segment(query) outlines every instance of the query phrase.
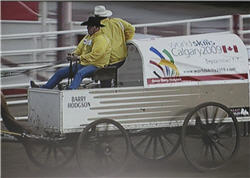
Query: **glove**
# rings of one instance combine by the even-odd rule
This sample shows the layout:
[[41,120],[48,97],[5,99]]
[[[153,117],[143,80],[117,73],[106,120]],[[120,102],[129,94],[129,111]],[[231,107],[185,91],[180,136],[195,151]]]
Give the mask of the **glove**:
[[71,61],[73,54],[74,53],[68,53],[66,58],[67,58],[68,61]]
[[80,60],[79,56],[75,56],[75,54],[71,59],[72,61],[76,61]]
[[67,60],[70,61],[75,61],[80,60],[80,57],[73,54],[74,53],[70,54],[70,52],[67,57]]

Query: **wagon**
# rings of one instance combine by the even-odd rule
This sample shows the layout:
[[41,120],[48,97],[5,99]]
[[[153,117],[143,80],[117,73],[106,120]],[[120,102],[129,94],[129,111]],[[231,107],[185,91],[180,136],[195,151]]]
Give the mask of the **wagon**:
[[105,72],[99,71],[99,79],[112,77],[116,84],[110,88],[100,88],[98,83],[85,82],[78,90],[68,90],[29,88],[28,93],[28,120],[36,132],[37,138],[31,137],[24,142],[27,153],[32,162],[39,166],[50,168],[54,168],[68,163],[75,154],[81,170],[90,175],[108,175],[118,173],[125,166],[131,151],[137,156],[143,159],[155,161],[165,159],[174,154],[180,145],[186,158],[194,168],[202,171],[215,169],[225,166],[235,155],[239,147],[239,134],[238,121],[249,121],[249,103],[248,56],[246,48],[238,36],[231,34],[207,34],[200,35],[160,38],[155,37],[146,39],[132,40],[128,45],[128,56],[122,67],[116,70],[105,69]]

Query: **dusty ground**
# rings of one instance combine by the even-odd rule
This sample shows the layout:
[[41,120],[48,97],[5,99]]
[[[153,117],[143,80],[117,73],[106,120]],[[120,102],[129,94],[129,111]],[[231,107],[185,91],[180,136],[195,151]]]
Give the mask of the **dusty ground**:
[[[193,177],[206,178],[210,177],[217,178],[246,178],[250,177],[250,136],[246,137],[241,137],[241,146],[238,154],[235,160],[225,168],[214,171],[202,173],[198,172],[191,167],[187,161],[186,161],[181,149],[178,150],[173,156],[166,160],[159,162],[146,162],[141,160],[137,158],[132,155],[130,158],[129,163],[124,170],[118,177],[124,178],[145,177],[167,177],[186,178]],[[77,165],[77,162],[75,158],[71,161],[65,167],[55,170],[47,170],[36,167],[30,161],[25,152],[23,145],[19,143],[13,142],[2,142],[1,147],[2,152],[1,165],[2,173],[1,171],[2,178],[30,178],[37,177],[35,178],[44,177],[48,178],[65,177],[87,177],[81,173]]]

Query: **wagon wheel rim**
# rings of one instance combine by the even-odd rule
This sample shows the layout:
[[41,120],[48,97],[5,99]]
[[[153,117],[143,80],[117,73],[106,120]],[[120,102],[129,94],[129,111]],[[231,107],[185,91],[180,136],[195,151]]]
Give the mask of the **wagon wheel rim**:
[[123,169],[126,165],[128,159],[129,153],[130,144],[128,136],[126,131],[118,122],[108,119],[102,119],[95,121],[88,125],[80,135],[77,144],[77,148],[76,153],[78,164],[80,168],[83,172],[89,176],[99,177],[106,176],[113,176],[119,174]]
[[75,153],[75,141],[76,135],[70,136],[69,135],[63,139],[59,141],[54,141],[52,136],[50,140],[42,140],[32,138],[26,139],[23,142],[26,152],[31,162],[35,164],[37,166],[41,168],[50,169],[56,169],[65,165],[72,159]]
[[168,158],[176,152],[180,144],[180,135],[178,129],[179,128],[155,128],[153,129],[144,129],[136,133],[130,134],[130,137],[132,145],[132,149],[135,155],[142,159],[150,160],[154,161],[155,160],[160,160]]
[[212,102],[208,102],[197,106],[194,110],[189,113],[186,118],[183,125],[181,138],[182,142],[182,148],[185,156],[191,165],[197,169],[201,171],[214,170],[225,166],[233,159],[237,152],[239,147],[239,136],[238,125],[237,120],[233,113],[226,106],[219,103]]

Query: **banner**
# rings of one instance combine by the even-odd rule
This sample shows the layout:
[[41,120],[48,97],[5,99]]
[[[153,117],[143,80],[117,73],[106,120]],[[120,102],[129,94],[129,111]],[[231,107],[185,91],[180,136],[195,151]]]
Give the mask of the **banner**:
[[212,35],[206,34],[204,35],[198,35],[184,36],[165,38],[159,38],[139,40],[133,40],[133,41],[139,50],[143,61],[144,81],[144,87],[151,87],[169,84],[180,85],[188,84],[193,85],[193,82],[201,82],[205,83],[210,82],[232,81],[239,80],[243,81],[248,80],[248,57],[246,48],[240,38],[234,34]]

